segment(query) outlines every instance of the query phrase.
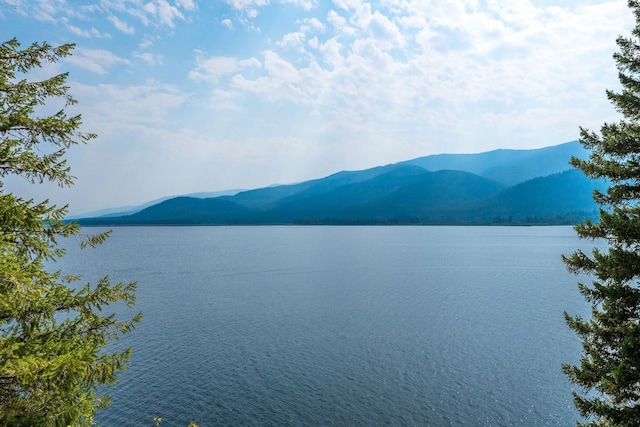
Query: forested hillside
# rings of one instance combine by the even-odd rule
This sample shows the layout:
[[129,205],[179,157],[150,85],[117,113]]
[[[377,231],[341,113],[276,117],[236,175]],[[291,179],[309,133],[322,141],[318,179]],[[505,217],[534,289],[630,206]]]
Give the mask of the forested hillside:
[[284,185],[246,191],[234,195],[209,198],[179,197],[167,200],[128,215],[80,219],[82,225],[185,224],[570,224],[598,215],[591,196],[594,189],[603,183],[589,180],[569,166],[571,156],[584,157],[584,151],[576,141],[556,146],[533,150],[498,150],[486,153],[462,155],[435,155],[360,171],[343,171],[323,178],[290,185]]

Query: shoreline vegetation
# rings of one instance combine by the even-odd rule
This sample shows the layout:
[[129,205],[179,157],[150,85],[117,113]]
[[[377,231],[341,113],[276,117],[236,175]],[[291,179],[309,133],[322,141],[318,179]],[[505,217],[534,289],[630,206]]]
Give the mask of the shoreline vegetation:
[[388,226],[398,226],[457,227],[521,227],[544,226],[572,226],[582,221],[582,219],[571,221],[547,219],[542,219],[533,221],[513,222],[504,221],[468,223],[442,222],[435,223],[425,222],[395,221],[391,220],[385,221],[333,221],[330,219],[316,221],[312,220],[299,221],[288,223],[189,223],[185,222],[179,223],[111,223],[107,222],[98,224],[86,223],[83,221],[79,223],[82,227],[198,227],[254,227],[301,226],[379,226],[383,227]]

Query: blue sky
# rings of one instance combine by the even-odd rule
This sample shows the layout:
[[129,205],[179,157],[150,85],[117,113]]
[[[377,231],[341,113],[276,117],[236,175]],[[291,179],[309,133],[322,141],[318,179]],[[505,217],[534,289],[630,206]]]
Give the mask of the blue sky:
[[372,3],[356,0],[106,0],[92,2],[69,0],[6,0],[15,7],[0,5],[0,32],[4,41],[16,36],[25,46],[35,41],[78,44],[72,56],[33,75],[38,78],[69,70],[71,93],[80,101],[73,111],[83,114],[84,130],[98,133],[99,139],[70,151],[68,159],[78,183],[66,191],[50,186],[32,188],[19,179],[7,182],[7,190],[38,198],[48,197],[56,203],[69,203],[72,213],[141,203],[164,196],[194,192],[257,187],[317,178],[342,170],[356,170],[437,153],[475,153],[500,148],[537,148],[577,139],[579,125],[598,130],[602,123],[619,118],[605,97],[605,89],[617,89],[617,73],[612,58],[617,35],[628,35],[634,21],[625,1],[473,0],[386,0]]

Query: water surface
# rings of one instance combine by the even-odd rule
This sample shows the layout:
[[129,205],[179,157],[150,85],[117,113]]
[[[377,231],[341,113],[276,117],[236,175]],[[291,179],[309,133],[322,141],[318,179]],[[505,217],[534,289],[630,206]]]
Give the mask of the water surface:
[[81,251],[73,249],[57,266],[92,280],[107,272],[113,280],[138,280],[138,309],[144,312],[144,321],[120,344],[134,347],[132,364],[110,391],[114,405],[97,416],[102,426],[150,426],[155,415],[163,417],[163,427],[182,426],[194,420],[201,426],[280,425],[311,426],[383,425],[452,426],[574,426],[577,416],[571,402],[571,386],[561,372],[561,363],[577,361],[580,351],[579,339],[564,325],[563,312],[588,313],[576,287],[577,278],[567,273],[559,255],[587,245],[577,239],[571,227],[282,227],[126,227],[114,229],[112,237],[98,249]]

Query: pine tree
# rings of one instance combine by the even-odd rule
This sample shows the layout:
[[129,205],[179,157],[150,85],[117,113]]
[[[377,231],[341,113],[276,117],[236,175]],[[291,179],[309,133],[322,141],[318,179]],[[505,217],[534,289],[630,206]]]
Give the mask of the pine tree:
[[[0,426],[47,426],[92,425],[95,411],[108,405],[108,398],[98,395],[98,385],[114,383],[118,372],[126,367],[131,350],[106,352],[104,348],[107,343],[130,331],[139,316],[123,322],[101,312],[105,305],[118,301],[131,305],[135,302],[135,283],[111,284],[106,276],[93,286],[77,284],[79,277],[65,276],[59,271],[48,271],[45,266],[65,255],[57,239],[79,235],[80,229],[76,224],[63,221],[68,207],[57,207],[46,201],[36,202],[18,197],[5,191],[4,182],[8,176],[21,176],[35,185],[48,181],[69,187],[74,180],[64,158],[68,148],[95,138],[94,134],[80,132],[81,116],[67,116],[65,109],[77,101],[68,94],[67,73],[41,81],[28,81],[28,73],[48,63],[53,63],[70,54],[73,44],[53,47],[46,43],[35,43],[25,49],[14,39],[0,44]],[[63,100],[65,107],[53,115],[41,117],[37,113],[45,110],[41,107]],[[85,238],[84,244],[95,245],[106,239],[106,233]]]
[[579,250],[564,259],[571,273],[587,273],[594,279],[590,286],[579,283],[580,292],[592,306],[591,320],[565,314],[568,324],[582,339],[583,352],[579,366],[566,365],[562,368],[571,381],[582,388],[584,393],[574,393],[574,403],[585,420],[584,426],[640,426],[640,12],[640,1],[631,0],[627,3],[634,13],[636,24],[630,37],[617,37],[619,51],[614,54],[622,87],[621,92],[607,91],[608,98],[623,118],[619,122],[603,124],[600,135],[581,128],[581,144],[591,152],[588,160],[573,158],[571,163],[592,178],[605,178],[609,184],[606,192],[594,191],[594,199],[600,207],[600,216],[597,222],[586,221],[575,228],[579,238],[600,239],[608,244],[606,250],[593,250],[591,257]]

